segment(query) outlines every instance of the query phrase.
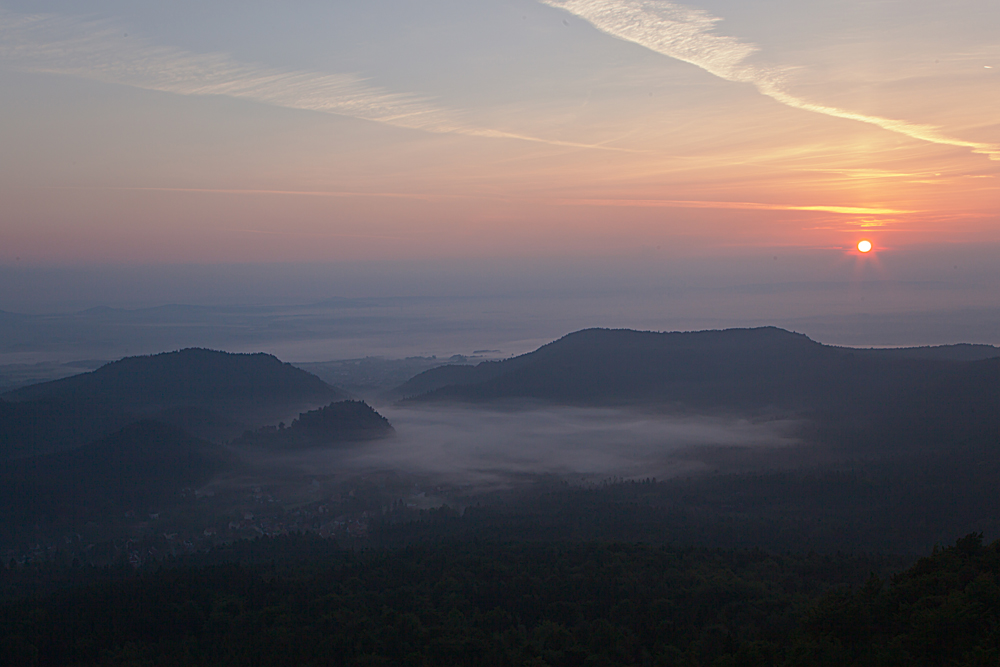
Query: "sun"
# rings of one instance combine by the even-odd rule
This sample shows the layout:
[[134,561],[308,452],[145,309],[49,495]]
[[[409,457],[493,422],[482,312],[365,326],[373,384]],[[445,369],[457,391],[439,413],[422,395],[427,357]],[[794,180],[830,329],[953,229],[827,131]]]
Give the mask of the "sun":
[[858,250],[863,253],[867,253],[871,251],[873,246],[871,242],[867,240],[861,240],[857,245]]

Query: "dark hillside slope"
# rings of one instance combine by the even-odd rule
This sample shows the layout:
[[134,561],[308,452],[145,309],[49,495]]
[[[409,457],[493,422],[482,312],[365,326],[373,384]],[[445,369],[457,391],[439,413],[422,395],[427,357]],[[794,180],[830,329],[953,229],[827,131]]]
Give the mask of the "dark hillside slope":
[[[451,399],[466,400],[487,400],[503,398],[533,398],[546,400],[594,403],[669,399],[700,402],[705,395],[716,403],[732,397],[720,395],[713,399],[714,385],[740,377],[766,377],[781,369],[774,365],[782,358],[796,361],[821,354],[823,347],[804,336],[772,328],[676,333],[660,333],[625,330],[589,329],[569,334],[528,354],[498,362],[484,362],[469,370],[464,367],[443,367],[427,371],[402,385],[414,389],[430,387],[424,394],[408,392],[419,400]],[[461,379],[456,383],[449,375]]]
[[[746,414],[789,414],[818,418],[830,430],[889,437],[898,442],[930,430],[953,435],[996,433],[1000,418],[1000,358],[969,362],[902,357],[873,350],[859,351],[822,345],[801,335],[771,327],[755,329],[670,333],[593,329],[572,333],[531,353],[505,361],[483,364],[462,372],[462,383],[445,384],[409,400],[420,402],[449,401],[481,402],[520,399],[589,405],[635,404],[698,411],[725,411]],[[449,372],[445,368],[430,370],[406,384],[433,386]]]
[[247,446],[274,449],[300,448],[330,446],[372,440],[390,436],[395,432],[388,420],[362,401],[339,401],[315,410],[302,413],[286,428],[264,427],[255,431],[249,431],[233,442],[233,446]]
[[[862,361],[849,351],[820,345],[803,335],[771,328],[672,333],[593,329],[572,333],[531,353],[489,366],[482,363],[474,369],[478,377],[442,387],[422,396],[426,400],[449,398],[478,401],[505,398],[526,398],[587,403],[632,402],[636,401],[677,402],[694,407],[814,409],[819,398],[843,402],[858,383],[880,385],[884,362],[868,358]],[[894,365],[902,373],[909,367],[918,377],[926,366],[906,361]],[[440,369],[423,373],[425,382]]]
[[0,461],[79,447],[125,426],[131,420],[125,415],[112,409],[96,399],[68,401],[43,399],[41,400],[15,403],[0,400]]
[[223,407],[226,411],[252,409],[280,403],[326,402],[346,398],[343,394],[313,375],[264,353],[238,354],[195,348],[188,349],[147,356],[128,357],[108,364],[92,372],[18,389],[3,395],[7,401],[23,401],[44,398],[75,400],[85,397],[99,396],[110,405],[130,413],[149,414],[176,406]]
[[193,437],[173,427],[149,420],[134,423],[107,437],[71,451],[6,462],[0,470],[0,512],[4,531],[24,528],[40,521],[55,524],[121,515],[128,510],[147,511],[185,487],[201,485],[230,464],[230,456],[222,447]]
[[497,377],[510,369],[511,359],[505,362],[497,361],[488,361],[475,365],[444,365],[418,374],[386,394],[386,398],[393,399],[402,399],[419,396],[449,386],[455,386],[475,384]]
[[197,436],[220,442],[231,439],[250,427],[257,427],[307,408],[346,398],[344,394],[311,374],[266,354],[237,354],[193,348],[170,353],[126,358],[80,375],[21,388],[4,394],[0,409],[0,458],[12,458],[68,450],[113,432],[134,420],[149,417],[178,426]]

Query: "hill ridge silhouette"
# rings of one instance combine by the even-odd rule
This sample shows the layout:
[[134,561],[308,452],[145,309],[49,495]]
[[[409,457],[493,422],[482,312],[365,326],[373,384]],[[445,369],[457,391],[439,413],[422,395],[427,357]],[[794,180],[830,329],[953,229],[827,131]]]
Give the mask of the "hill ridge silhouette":
[[0,422],[0,457],[7,458],[71,449],[121,428],[125,423],[149,416],[181,427],[193,434],[220,442],[237,436],[245,430],[282,419],[305,409],[348,398],[347,394],[322,381],[318,377],[265,353],[232,353],[200,348],[187,348],[175,351],[123,358],[86,373],[16,389],[0,396],[0,414],[7,417]]
[[[126,357],[106,364],[95,370],[64,378],[19,388],[2,395],[8,401],[21,401],[44,397],[64,397],[78,391],[101,394],[108,400],[134,405],[153,398],[151,394],[159,392],[156,402],[190,401],[191,397],[219,401],[219,392],[226,392],[226,396],[243,395],[288,394],[289,389],[299,394],[313,393],[332,398],[345,395],[311,374],[266,353],[235,353],[193,347],[174,351]],[[176,394],[185,391],[186,397],[163,395],[165,391]]]
[[438,367],[416,376],[395,391],[406,403],[528,401],[571,405],[638,406],[666,411],[739,414],[750,417],[776,416],[815,419],[835,437],[845,428],[860,428],[867,438],[881,438],[880,446],[904,446],[906,441],[932,434],[955,439],[997,431],[1000,414],[1000,357],[967,361],[829,346],[775,327],[688,332],[646,332],[624,329],[588,329],[568,334],[525,355],[470,367]]

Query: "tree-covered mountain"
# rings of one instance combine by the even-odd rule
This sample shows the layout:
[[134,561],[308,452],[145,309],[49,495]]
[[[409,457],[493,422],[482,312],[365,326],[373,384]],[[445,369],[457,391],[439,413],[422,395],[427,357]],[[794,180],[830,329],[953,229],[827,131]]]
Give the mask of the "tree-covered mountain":
[[277,404],[324,402],[345,398],[344,394],[311,374],[265,353],[239,354],[196,348],[145,356],[128,357],[105,365],[91,372],[21,388],[3,395],[7,401],[24,401],[44,398],[68,400],[99,396],[108,404],[119,410],[135,414],[149,415],[173,407],[193,405],[228,412],[241,412],[272,408]]
[[237,354],[193,348],[154,355],[129,357],[79,375],[20,388],[0,396],[0,458],[11,458],[71,449],[116,430],[135,419],[152,418],[173,424],[195,435],[221,442],[237,436],[249,427],[254,428],[308,408],[346,398],[345,394],[309,373],[266,354]]
[[347,400],[333,403],[318,409],[302,413],[286,427],[283,423],[278,426],[266,426],[254,431],[248,431],[231,443],[237,447],[249,446],[272,450],[319,447],[378,439],[394,434],[394,429],[387,420],[363,401]]
[[419,373],[402,384],[386,393],[384,398],[391,399],[403,399],[421,396],[445,387],[471,385],[487,381],[496,378],[511,369],[513,359],[505,361],[484,361],[477,365],[459,364],[448,364]]
[[947,358],[955,353],[933,354],[922,348],[907,350],[857,350],[822,345],[802,335],[771,327],[767,328],[671,333],[592,329],[572,333],[529,354],[502,361],[462,367],[443,367],[423,372],[400,387],[396,392],[414,402],[534,400],[582,405],[639,405],[665,410],[807,417],[820,422],[833,438],[846,432],[876,434],[886,446],[942,433],[957,439],[998,432],[1000,416],[1000,356],[963,362]]
[[[144,357],[126,358],[92,372],[11,392],[0,403],[0,453],[5,459],[0,477],[0,549],[89,535],[93,541],[133,537],[137,516],[155,508],[165,509],[173,526],[191,530],[212,513],[194,495],[180,493],[182,489],[197,490],[222,475],[247,474],[249,452],[231,449],[227,444],[244,432],[241,444],[267,450],[319,446],[375,439],[394,432],[387,420],[362,402],[341,400],[344,394],[307,372],[264,354],[235,354],[193,349]],[[266,426],[299,413],[289,428]],[[269,479],[271,471],[255,469],[254,473]],[[126,511],[133,513],[130,521],[123,521]]]
[[150,420],[143,420],[131,424],[113,434],[73,450],[6,462],[0,470],[0,529],[4,532],[21,531],[40,522],[53,526],[71,526],[93,519],[122,516],[127,511],[149,511],[170,500],[181,488],[199,486],[232,463],[232,456],[219,445],[193,437],[174,427]]
[[20,402],[8,402],[0,400],[0,460],[26,457],[79,447],[123,427],[132,420],[129,415],[113,410],[96,396],[74,400],[44,399]]
[[417,400],[453,399],[470,401],[527,398],[579,403],[607,403],[644,401],[713,408],[767,408],[817,410],[821,404],[836,405],[859,403],[899,390],[909,393],[913,388],[944,380],[967,367],[953,361],[901,354],[895,350],[857,350],[821,345],[804,336],[772,327],[753,329],[666,333],[625,330],[590,329],[572,333],[529,354],[498,362],[485,362],[473,367],[446,366],[424,372],[398,388],[400,393]]

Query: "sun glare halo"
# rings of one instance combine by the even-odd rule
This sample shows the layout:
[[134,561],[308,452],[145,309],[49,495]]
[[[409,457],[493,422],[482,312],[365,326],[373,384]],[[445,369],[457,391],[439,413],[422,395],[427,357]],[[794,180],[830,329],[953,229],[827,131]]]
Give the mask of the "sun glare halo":
[[872,243],[867,240],[861,240],[857,246],[858,250],[863,253],[869,253],[872,249]]

